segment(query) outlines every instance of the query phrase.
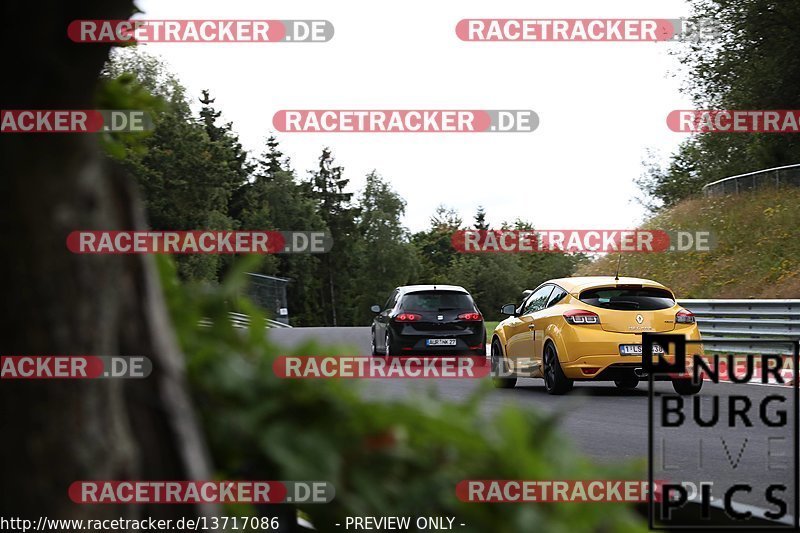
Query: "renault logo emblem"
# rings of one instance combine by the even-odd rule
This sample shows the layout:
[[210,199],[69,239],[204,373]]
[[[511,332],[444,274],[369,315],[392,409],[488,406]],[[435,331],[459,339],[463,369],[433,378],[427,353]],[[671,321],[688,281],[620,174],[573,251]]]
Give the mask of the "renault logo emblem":
[[642,315],[641,314],[637,314],[636,317],[636,321],[638,324],[642,324],[644,319]]

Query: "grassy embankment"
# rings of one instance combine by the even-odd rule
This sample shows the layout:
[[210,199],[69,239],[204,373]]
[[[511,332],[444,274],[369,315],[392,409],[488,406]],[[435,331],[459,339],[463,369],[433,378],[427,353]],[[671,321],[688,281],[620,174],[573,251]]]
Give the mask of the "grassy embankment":
[[[679,298],[800,298],[800,188],[786,188],[713,198],[699,198],[687,200],[647,221],[642,227],[667,230],[711,231],[717,240],[716,246],[709,252],[629,253],[622,257],[621,275],[654,279],[671,288]],[[580,268],[575,275],[610,275],[615,271],[617,255],[608,255]]]

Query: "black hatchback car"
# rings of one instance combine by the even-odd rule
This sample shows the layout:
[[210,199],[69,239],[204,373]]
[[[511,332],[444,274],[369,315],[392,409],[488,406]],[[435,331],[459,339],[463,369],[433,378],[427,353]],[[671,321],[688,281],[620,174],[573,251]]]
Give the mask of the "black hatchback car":
[[454,355],[485,355],[485,329],[483,317],[468,291],[461,287],[449,285],[413,285],[396,288],[383,307],[375,305],[371,308],[376,314],[372,327],[372,355],[395,356],[429,354]]

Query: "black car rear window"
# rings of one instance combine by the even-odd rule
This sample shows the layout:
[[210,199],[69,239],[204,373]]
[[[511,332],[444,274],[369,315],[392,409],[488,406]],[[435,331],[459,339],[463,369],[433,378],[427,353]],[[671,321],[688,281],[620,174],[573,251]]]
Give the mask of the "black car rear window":
[[423,291],[406,294],[402,299],[401,306],[403,310],[430,311],[457,310],[461,309],[470,310],[474,310],[474,305],[470,296],[464,293],[451,291]]
[[670,292],[663,289],[642,287],[632,288],[614,287],[616,288],[600,288],[587,290],[582,292],[579,299],[584,303],[601,308],[617,310],[657,310],[670,308],[676,304]]

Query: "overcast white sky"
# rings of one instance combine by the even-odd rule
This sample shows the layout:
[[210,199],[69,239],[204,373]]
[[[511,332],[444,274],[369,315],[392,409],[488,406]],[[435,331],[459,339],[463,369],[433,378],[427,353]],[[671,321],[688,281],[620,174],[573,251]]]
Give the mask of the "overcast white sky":
[[640,175],[648,147],[666,157],[686,135],[670,132],[665,123],[670,110],[692,108],[689,98],[680,93],[679,60],[667,52],[680,46],[672,43],[462,42],[455,35],[455,24],[462,18],[672,18],[690,15],[684,0],[661,0],[657,2],[574,0],[543,2],[452,0],[410,0],[400,3],[311,0],[273,1],[137,0],[143,18],[156,19],[326,19],[332,22],[336,35],[328,43],[146,44],[147,51],[161,56],[194,98],[205,88],[210,89],[226,121],[232,121],[245,147],[258,154],[272,129],[272,114],[281,109],[534,109],[540,117],[539,129],[531,133],[442,134],[282,133],[278,137],[301,177],[316,166],[321,147],[330,145],[355,190],[360,189],[366,173],[376,168],[408,202],[405,223],[412,230],[422,229],[439,203],[455,208],[467,221],[482,204],[492,225],[520,217],[543,229],[595,228],[610,229],[634,227],[646,213],[632,198],[638,193],[632,181]]

